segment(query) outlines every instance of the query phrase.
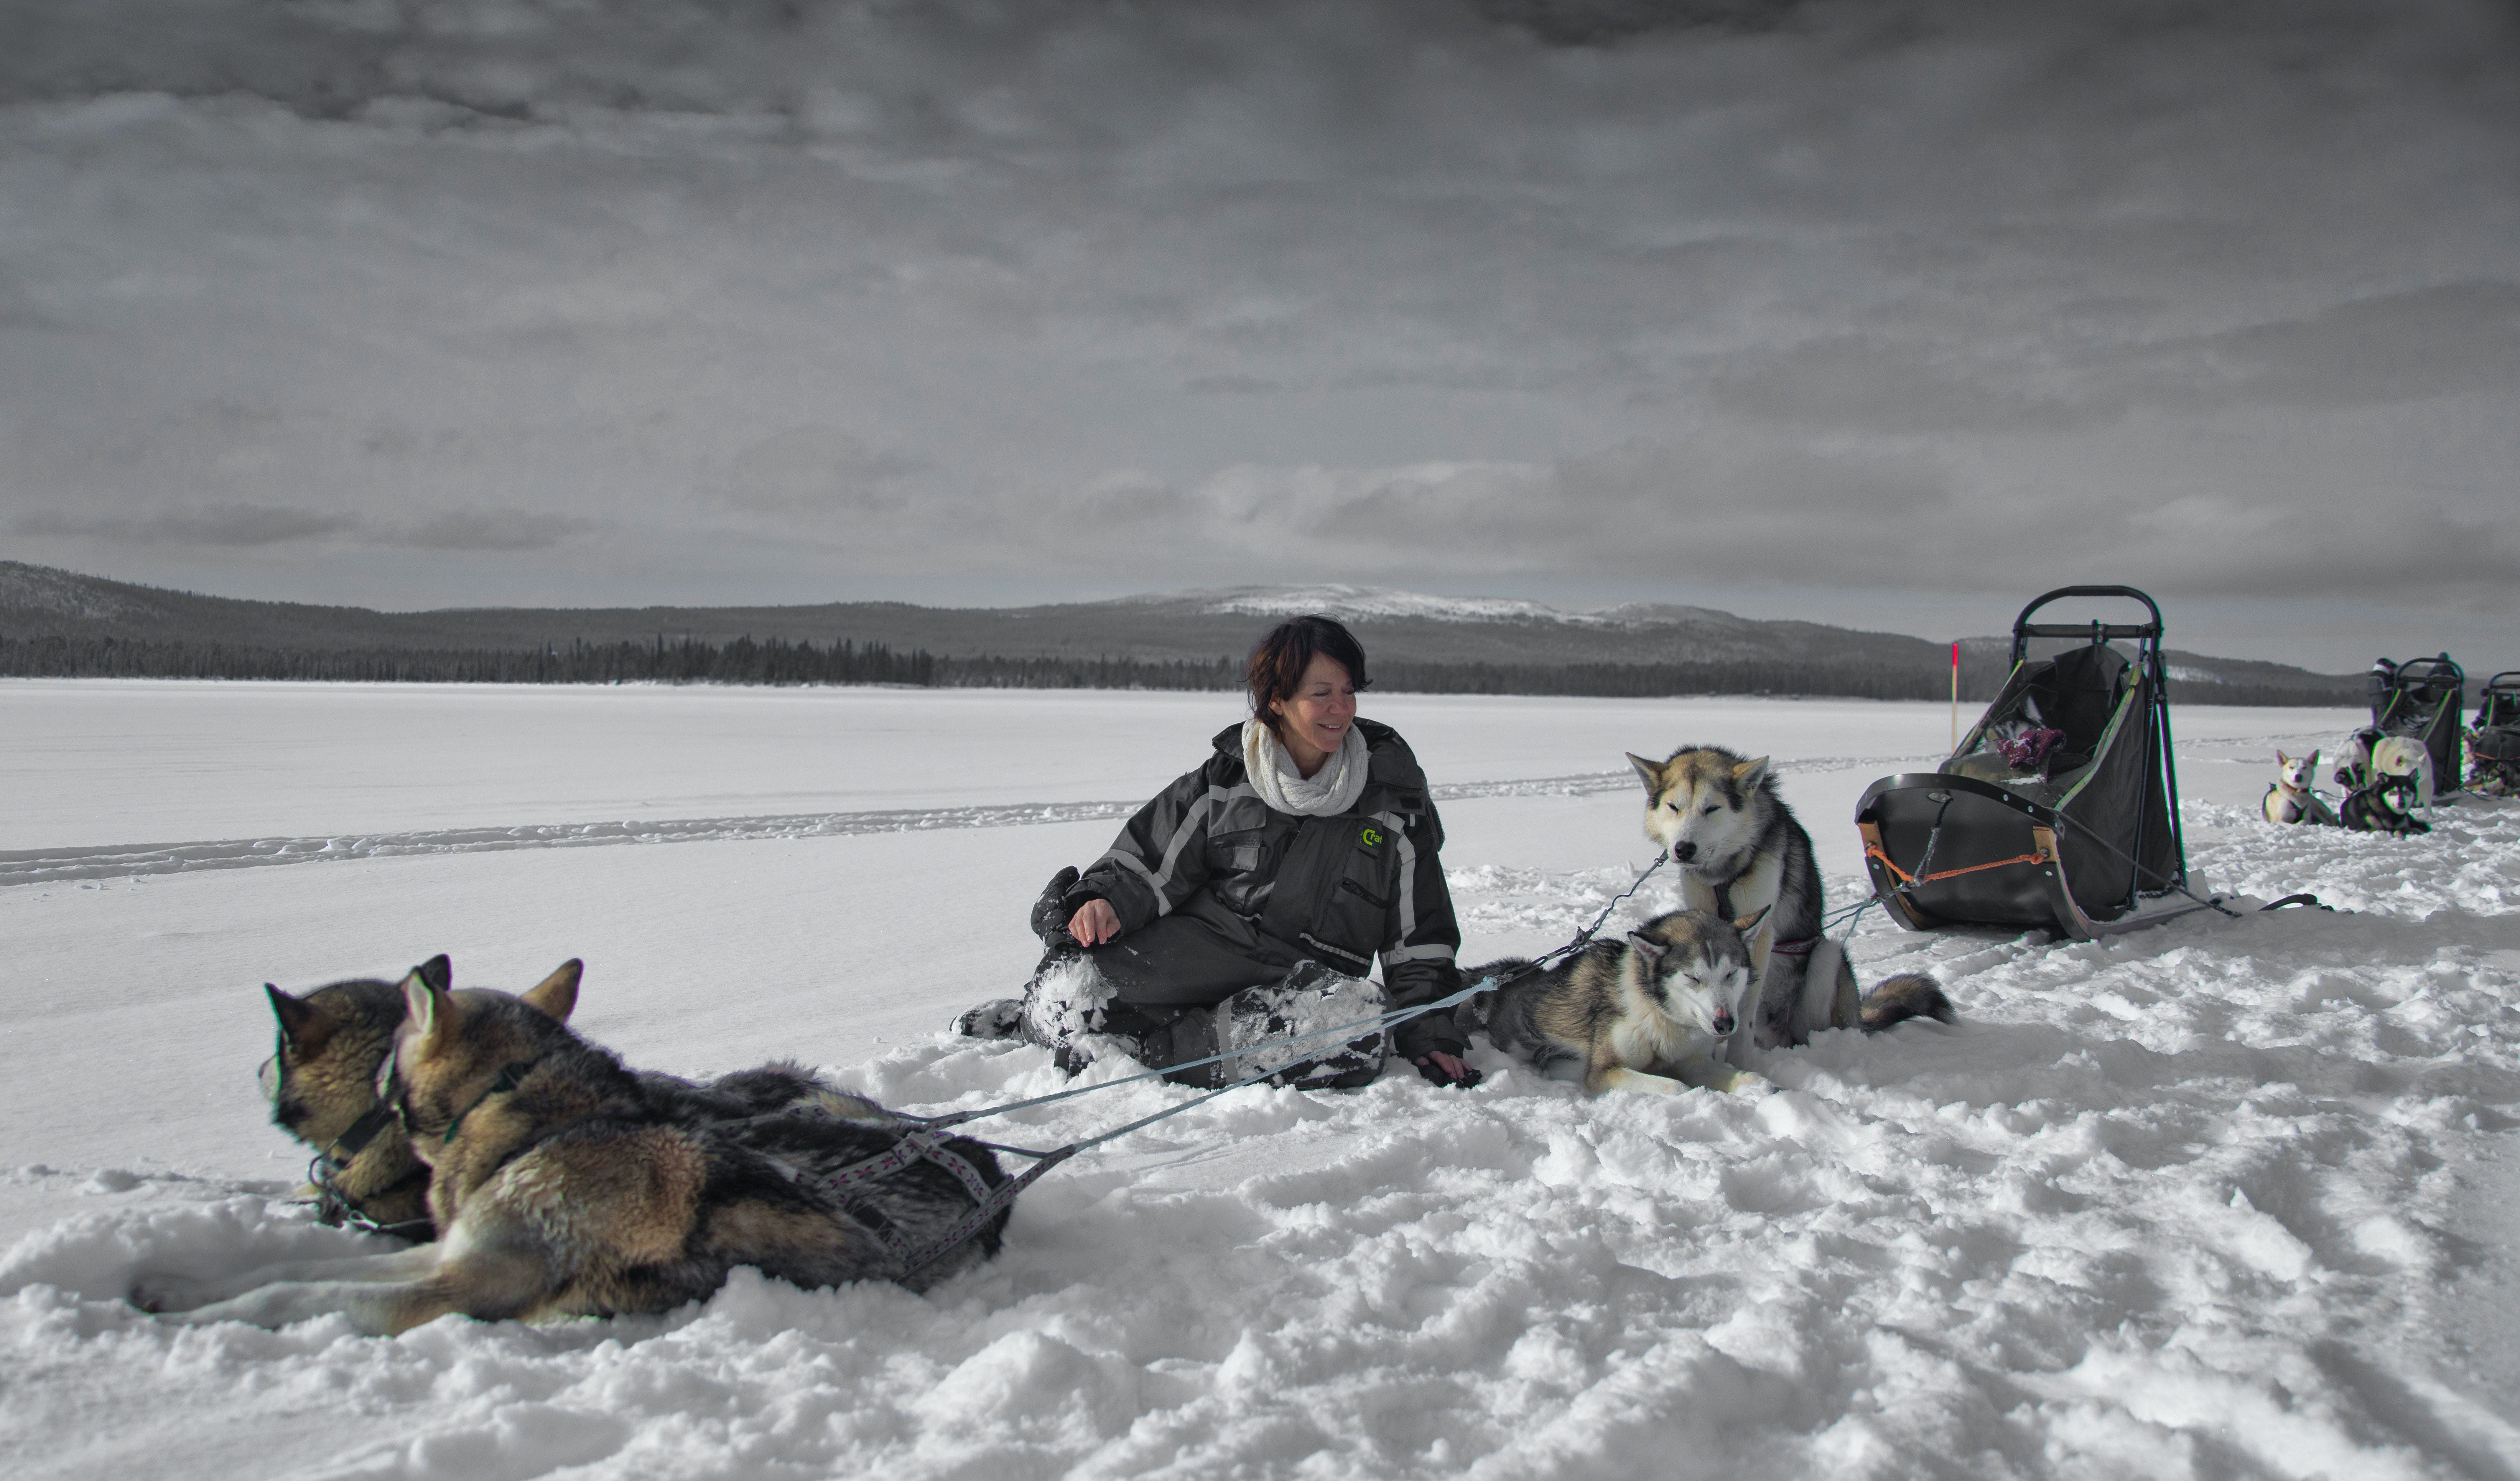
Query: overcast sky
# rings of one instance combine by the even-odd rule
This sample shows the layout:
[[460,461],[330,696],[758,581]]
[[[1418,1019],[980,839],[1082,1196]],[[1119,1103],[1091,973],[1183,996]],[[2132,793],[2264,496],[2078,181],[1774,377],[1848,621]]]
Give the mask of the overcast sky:
[[2446,646],[2476,670],[2520,666],[2520,16],[2509,3],[1794,3],[1505,0],[779,4],[742,0],[0,0],[0,554],[223,595],[401,606],[900,600],[989,606],[1210,585],[1330,580],[1586,606],[1667,600],[1941,636],[2001,630],[2025,597],[2069,581],[2127,580],[2164,599],[2177,646],[2344,668]]

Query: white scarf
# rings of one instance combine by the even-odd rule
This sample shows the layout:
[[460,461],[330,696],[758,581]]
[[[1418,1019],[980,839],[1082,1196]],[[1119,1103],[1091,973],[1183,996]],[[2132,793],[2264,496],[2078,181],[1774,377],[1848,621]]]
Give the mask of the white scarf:
[[1243,724],[1242,751],[1249,780],[1261,798],[1273,809],[1296,816],[1330,816],[1346,812],[1363,793],[1370,765],[1367,745],[1354,724],[1350,726],[1340,747],[1312,778],[1304,779],[1269,726],[1256,717]]

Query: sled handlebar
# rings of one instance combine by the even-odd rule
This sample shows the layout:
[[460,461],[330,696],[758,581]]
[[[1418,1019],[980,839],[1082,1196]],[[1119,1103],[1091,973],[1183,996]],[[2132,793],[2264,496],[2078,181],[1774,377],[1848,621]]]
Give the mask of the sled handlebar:
[[[2120,585],[2071,586],[2053,590],[2032,601],[2021,611],[2013,627],[2016,638],[2037,637],[2083,637],[2096,633],[2101,640],[2124,638],[2159,638],[2163,631],[2163,620],[2157,604],[2146,594],[2135,588]],[[2109,624],[2095,622],[2032,624],[2029,618],[2042,607],[2060,600],[2090,597],[2122,598],[2141,603],[2151,615],[2148,625]]]
[[2395,681],[2398,687],[2414,688],[2449,680],[2464,683],[2465,676],[2460,666],[2445,656],[2409,659],[2396,667]]

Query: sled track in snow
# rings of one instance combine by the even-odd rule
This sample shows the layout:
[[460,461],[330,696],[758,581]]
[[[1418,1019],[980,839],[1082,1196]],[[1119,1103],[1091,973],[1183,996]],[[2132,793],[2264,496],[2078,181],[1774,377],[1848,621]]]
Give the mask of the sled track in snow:
[[[1072,802],[652,821],[595,822],[52,849],[0,851],[0,887],[316,862],[553,848],[834,836],[854,834],[989,829],[1127,818],[1142,800]],[[1437,802],[1503,796],[1590,795],[1637,787],[1636,776],[1625,771],[1461,784],[1433,787]],[[1816,772],[1907,764],[1914,757],[1849,757],[1777,763],[1778,772]]]

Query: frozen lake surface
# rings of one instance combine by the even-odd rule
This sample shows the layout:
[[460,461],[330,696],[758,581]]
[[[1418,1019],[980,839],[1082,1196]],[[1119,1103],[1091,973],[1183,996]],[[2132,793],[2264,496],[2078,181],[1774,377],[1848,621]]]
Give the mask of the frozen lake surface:
[[[2520,804],[2462,799],[2414,841],[2273,828],[2255,820],[2274,749],[2334,742],[2351,711],[2177,711],[2191,863],[2212,885],[2260,899],[2314,889],[2339,913],[2190,918],[2102,946],[2025,935],[1907,936],[1868,916],[1852,948],[1862,976],[1935,971],[1964,1018],[1766,1055],[1773,1093],[1591,1100],[1482,1055],[1492,1079],[1466,1096],[1398,1075],[1345,1097],[1246,1090],[1063,1167],[1025,1195],[1000,1259],[921,1298],[890,1287],[805,1292],[750,1279],[668,1318],[529,1328],[449,1321],[383,1342],[323,1321],[283,1331],[163,1328],[117,1299],[136,1268],[238,1268],[310,1241],[356,1246],[285,1201],[305,1157],[269,1125],[251,1074],[271,1042],[259,982],[301,988],[452,953],[460,985],[523,987],[571,955],[589,963],[576,1027],[644,1067],[708,1074],[789,1054],[906,1108],[976,1106],[1059,1085],[1041,1051],[940,1037],[955,1010],[1015,987],[1034,957],[1023,910],[1054,868],[1099,854],[1120,818],[1239,716],[1216,695],[0,682],[0,1465],[25,1476],[1810,1475],[2520,1476],[2509,1134],[2520,1121]],[[1850,810],[1867,783],[1940,756],[1951,721],[1941,705],[1765,700],[1625,701],[1372,695],[1364,711],[1404,731],[1436,783],[1470,962],[1566,938],[1650,858],[1623,753],[1705,740],[1773,755],[1841,901],[1862,887]],[[1188,1096],[1134,1086],[1023,1115],[1021,1141],[1063,1141]]]

